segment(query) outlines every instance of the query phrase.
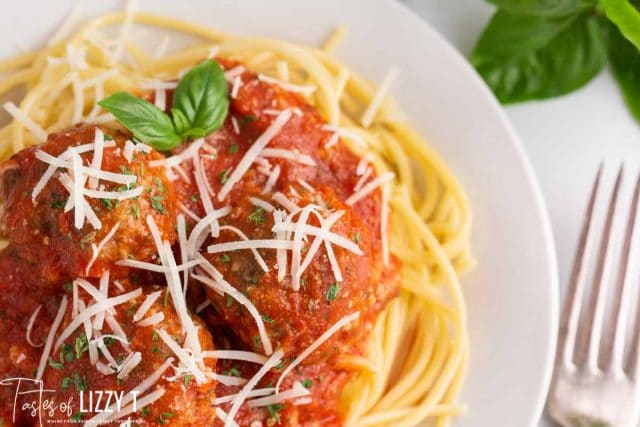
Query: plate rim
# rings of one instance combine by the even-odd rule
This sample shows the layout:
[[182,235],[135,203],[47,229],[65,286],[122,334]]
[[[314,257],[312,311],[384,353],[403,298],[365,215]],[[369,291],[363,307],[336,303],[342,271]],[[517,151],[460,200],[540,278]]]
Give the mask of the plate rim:
[[[501,127],[509,141],[507,145],[511,146],[518,162],[517,166],[523,173],[535,210],[535,218],[540,225],[542,234],[541,238],[544,244],[543,250],[546,258],[544,263],[546,267],[544,274],[548,283],[545,295],[551,317],[546,335],[547,340],[545,344],[548,350],[544,364],[544,372],[540,372],[540,379],[537,383],[538,393],[536,401],[532,404],[530,425],[535,426],[539,421],[542,414],[552,374],[555,352],[559,313],[559,277],[555,243],[549,213],[537,177],[520,138],[504,110],[486,84],[456,47],[433,27],[425,18],[421,17],[414,12],[405,4],[398,0],[378,0],[379,5],[396,10],[405,20],[410,21],[415,28],[420,30],[422,36],[429,37],[433,42],[441,45],[449,54],[451,59],[463,74],[473,85],[484,98],[491,114],[496,118],[496,125]],[[45,36],[44,31],[40,36]]]
[[536,215],[542,227],[542,238],[545,244],[544,250],[547,259],[549,288],[548,299],[551,315],[549,332],[547,330],[547,345],[549,349],[545,363],[545,368],[540,381],[539,393],[529,425],[535,426],[542,417],[552,377],[557,343],[557,332],[559,325],[559,273],[556,247],[549,212],[536,174],[519,135],[510,121],[504,109],[488,86],[460,51],[428,22],[426,17],[421,17],[401,1],[383,0],[389,6],[396,9],[408,19],[418,25],[439,43],[445,46],[452,54],[452,59],[456,61],[467,77],[476,84],[487,99],[493,112],[506,132],[531,190],[536,210]]

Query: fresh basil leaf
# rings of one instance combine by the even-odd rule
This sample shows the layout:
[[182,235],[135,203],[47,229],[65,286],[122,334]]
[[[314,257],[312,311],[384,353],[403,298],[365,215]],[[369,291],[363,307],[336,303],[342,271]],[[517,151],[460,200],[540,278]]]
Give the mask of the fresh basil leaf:
[[503,11],[498,11],[481,37],[471,57],[471,61],[501,102],[506,103],[522,102],[527,100],[548,98],[568,93],[582,86],[592,79],[602,68],[606,59],[606,49],[601,18],[588,12],[575,16],[559,18],[548,18],[531,15],[518,15]]
[[179,145],[182,141],[181,137],[176,133],[170,118],[162,111],[154,105],[147,101],[125,92],[118,92],[98,102],[99,105],[114,115],[133,135],[137,139],[152,146],[157,149],[162,151],[169,150]]
[[597,0],[487,0],[491,3],[505,11],[517,14],[523,14],[536,15],[548,17],[556,17],[569,15],[584,10],[597,4]]
[[190,70],[180,81],[173,95],[172,113],[175,126],[177,131],[183,138],[200,137],[207,135],[221,127],[227,115],[229,106],[228,93],[228,86],[222,69],[218,63],[211,59],[207,59]]
[[640,12],[637,8],[637,1],[632,3],[628,0],[601,0],[601,5],[606,15],[618,28],[622,34],[638,48],[640,49]]
[[626,104],[633,117],[640,122],[640,51],[620,33],[618,29],[611,24],[608,39],[608,45],[609,59],[613,73],[619,86]]
[[472,55],[472,62],[476,63],[480,62],[502,60],[506,61],[525,57],[545,47],[554,40],[557,36],[574,22],[577,17],[571,16],[556,18],[548,18],[541,16],[515,14],[505,11],[499,10],[493,16],[479,39]]

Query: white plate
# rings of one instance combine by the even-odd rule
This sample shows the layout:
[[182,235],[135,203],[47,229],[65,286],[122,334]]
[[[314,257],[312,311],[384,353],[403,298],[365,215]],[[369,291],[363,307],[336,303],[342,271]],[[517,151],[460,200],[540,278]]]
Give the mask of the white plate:
[[[518,139],[492,95],[462,57],[425,23],[398,4],[389,0],[324,0],[320,2],[299,1],[229,0],[141,0],[141,9],[175,16],[245,35],[264,35],[317,45],[338,24],[347,24],[349,35],[337,52],[338,57],[370,79],[379,81],[393,64],[400,68],[401,78],[393,84],[391,92],[414,125],[444,157],[470,195],[475,214],[473,244],[479,263],[475,271],[463,279],[468,304],[471,341],[471,364],[462,399],[469,407],[469,413],[454,424],[459,427],[534,426],[541,412],[548,383],[554,347],[557,318],[557,275],[554,249],[548,220],[537,183]],[[0,19],[0,56],[4,57],[17,51],[15,43],[34,48],[51,33],[64,16],[73,0],[49,2],[21,0],[5,4]],[[85,5],[85,11],[108,10],[123,4],[119,1],[95,1]]]

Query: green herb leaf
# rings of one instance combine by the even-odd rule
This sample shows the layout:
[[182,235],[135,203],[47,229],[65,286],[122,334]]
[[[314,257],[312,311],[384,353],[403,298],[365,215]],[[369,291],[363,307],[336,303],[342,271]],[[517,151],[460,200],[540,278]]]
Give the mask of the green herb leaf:
[[314,382],[310,379],[304,379],[301,383],[303,386],[304,387],[308,389],[312,387],[313,383]]
[[165,207],[162,203],[163,198],[165,197],[158,195],[151,197],[151,204],[153,209],[158,213],[162,215],[166,215],[167,211]]
[[596,4],[597,0],[506,0],[489,0],[487,1],[499,7],[500,9],[514,13],[537,15],[551,17],[564,16],[587,8]]
[[253,211],[248,217],[249,222],[261,223],[260,224],[264,222],[265,218],[264,219],[265,210],[261,207],[256,207]]
[[88,351],[88,341],[86,335],[83,333],[75,339],[75,354],[77,359],[80,359],[81,357],[84,352]]
[[623,37],[619,30],[610,24],[610,30],[608,42],[609,59],[613,73],[619,86],[626,104],[633,117],[640,123],[640,51],[633,44]]
[[227,181],[229,175],[231,171],[231,168],[227,168],[220,173],[219,178],[219,182],[224,185]]
[[87,390],[87,387],[86,380],[81,377],[80,376],[78,372],[79,371],[74,371],[73,376],[73,382],[78,392],[79,391],[83,391]]
[[228,95],[228,86],[222,69],[218,63],[211,59],[207,59],[190,70],[179,82],[173,96],[172,113],[177,133],[185,139],[202,137],[220,128],[227,116],[229,104]]
[[281,404],[271,404],[266,407],[269,415],[276,423],[280,423],[280,411],[285,407]]
[[61,389],[66,391],[73,382],[71,378],[69,377],[63,377],[61,381]]
[[262,319],[265,323],[273,323],[274,321],[271,317],[265,314],[261,315]]
[[192,375],[185,375],[184,378],[184,383],[185,387],[188,386],[191,381],[192,377]]
[[80,412],[78,412],[71,416],[70,419],[72,421],[77,422],[81,421],[84,417],[84,413]]
[[125,92],[118,92],[97,103],[102,107],[114,115],[133,135],[137,139],[150,145],[159,150],[164,151],[169,150],[177,146],[182,142],[182,138],[175,131],[172,121],[166,114],[153,104],[147,101]]
[[241,377],[241,372],[238,368],[237,366],[233,366],[227,371],[227,375],[237,377]]
[[340,288],[339,284],[336,282],[331,285],[327,291],[326,296],[327,301],[331,302],[335,300],[339,294]]
[[238,153],[239,149],[239,145],[235,143],[233,144],[231,144],[228,148],[228,154],[232,154],[231,155]]
[[167,424],[169,423],[168,419],[172,418],[174,415],[173,413],[169,412],[163,412],[163,413],[159,415],[157,420],[158,424],[163,425]]
[[623,36],[636,46],[636,48],[640,49],[640,11],[628,0],[601,0],[601,5],[606,15],[618,28]]
[[604,37],[601,25],[601,17],[595,16],[588,12],[575,16],[553,18],[531,15],[519,15],[500,10],[495,14],[482,35],[471,57],[471,61],[501,102],[509,103],[548,98],[568,93],[586,84],[602,69],[606,59],[606,50]]
[[142,408],[140,415],[143,417],[147,417],[151,411],[150,407],[148,406],[144,406],[146,407]]
[[54,360],[54,359],[50,357],[48,362],[49,366],[57,370],[61,370],[63,368],[63,364]]

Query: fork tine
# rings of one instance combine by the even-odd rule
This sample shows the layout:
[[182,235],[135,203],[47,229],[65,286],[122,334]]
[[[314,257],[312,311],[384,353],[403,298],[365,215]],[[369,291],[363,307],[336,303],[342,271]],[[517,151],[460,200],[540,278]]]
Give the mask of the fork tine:
[[604,343],[602,348],[600,364],[602,368],[617,371],[621,373],[623,368],[622,363],[627,326],[627,321],[629,310],[629,300],[628,296],[629,288],[629,268],[631,248],[635,233],[637,212],[640,195],[640,173],[637,178],[632,200],[629,211],[619,267],[617,276],[612,309],[609,324],[606,330],[610,333],[603,335]]
[[606,297],[606,291],[608,283],[608,277],[612,262],[611,239],[611,234],[617,203],[618,196],[623,174],[623,166],[621,166],[617,176],[613,191],[611,195],[599,248],[591,293],[585,315],[585,320],[582,326],[576,350],[575,361],[577,366],[582,366],[594,372],[598,367],[598,351],[600,344]]
[[593,211],[601,179],[603,164],[601,163],[595,178],[587,206],[577,248],[564,306],[561,315],[556,356],[556,365],[563,364],[568,367],[573,359],[578,324],[582,303],[587,269],[586,265],[591,249],[593,237]]

